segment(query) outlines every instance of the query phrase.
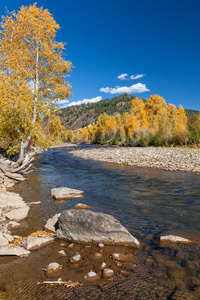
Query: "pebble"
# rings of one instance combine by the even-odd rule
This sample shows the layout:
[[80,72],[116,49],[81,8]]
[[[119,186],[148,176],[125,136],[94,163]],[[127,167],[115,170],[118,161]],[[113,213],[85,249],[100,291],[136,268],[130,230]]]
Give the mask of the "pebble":
[[103,243],[99,243],[98,246],[99,248],[103,248],[104,246],[104,244]]
[[98,252],[96,252],[92,254],[89,256],[89,259],[93,260],[97,260],[102,258],[102,254]]
[[66,254],[64,250],[61,250],[57,253],[61,256],[66,256]]
[[70,258],[70,262],[73,263],[75,263],[81,260],[81,255],[77,252],[75,255]]
[[107,266],[105,262],[104,261],[101,265],[101,269],[103,269]]
[[116,260],[115,262],[116,266],[121,267],[122,267],[123,263],[122,265],[122,262]]
[[72,244],[69,244],[68,248],[73,248],[74,247],[74,243],[70,243]]
[[50,263],[47,267],[46,272],[46,276],[51,278],[52,277],[56,277],[60,275],[62,269],[61,265],[57,264],[59,263],[54,262],[52,263]]
[[120,274],[126,277],[129,276],[129,272],[125,270],[120,270]]
[[123,262],[127,261],[130,257],[130,255],[128,254],[114,253],[113,252],[112,257],[114,260],[119,260],[117,261]]
[[114,275],[114,271],[111,269],[106,268],[106,269],[103,270],[103,278],[110,278]]
[[86,274],[88,275],[85,275],[84,280],[85,281],[90,282],[94,282],[98,280],[99,279],[99,275],[95,272],[93,271],[91,271]]

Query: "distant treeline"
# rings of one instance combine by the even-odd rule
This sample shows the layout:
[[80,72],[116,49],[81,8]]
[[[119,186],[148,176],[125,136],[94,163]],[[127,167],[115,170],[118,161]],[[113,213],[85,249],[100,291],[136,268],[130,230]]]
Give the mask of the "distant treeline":
[[[171,104],[168,105],[164,99],[157,95],[153,95],[147,100],[131,96],[134,100],[130,101],[130,110],[123,112],[115,112],[111,115],[104,113],[99,116],[96,124],[90,125],[84,128],[80,128],[74,131],[66,130],[64,139],[71,142],[84,143],[95,143],[130,146],[146,146],[150,145],[159,146],[179,145],[188,144],[200,144],[200,116],[199,112],[191,110],[184,110],[182,106],[177,107]],[[118,101],[118,97],[112,99],[113,101]],[[127,97],[125,94],[121,96]],[[122,105],[122,109],[126,105]],[[98,106],[101,107],[102,103]]]

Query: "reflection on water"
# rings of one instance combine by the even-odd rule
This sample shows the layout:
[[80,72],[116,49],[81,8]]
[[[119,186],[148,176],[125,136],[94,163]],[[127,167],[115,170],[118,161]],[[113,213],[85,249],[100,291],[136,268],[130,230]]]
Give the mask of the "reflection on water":
[[[199,176],[196,174],[180,172],[174,172],[125,166],[121,166],[112,164],[101,164],[72,157],[66,150],[60,149],[58,150],[54,149],[37,156],[35,163],[35,169],[30,175],[28,181],[19,184],[12,188],[15,192],[19,192],[27,202],[36,201],[41,201],[42,205],[32,207],[29,222],[31,231],[34,226],[42,228],[49,217],[65,209],[71,208],[80,201],[92,206],[93,210],[109,213],[120,220],[133,233],[137,233],[138,237],[142,234],[156,233],[159,230],[183,230],[200,231],[200,223],[198,219],[200,210],[200,195]],[[85,198],[71,201],[58,202],[51,199],[50,192],[53,187],[65,186],[77,189],[84,190]]]
[[[29,227],[21,230],[18,234],[26,235],[43,227],[47,219],[62,210],[71,208],[79,202],[91,205],[93,210],[111,214],[122,222],[125,227],[142,242],[141,248],[134,257],[134,261],[127,266],[130,276],[123,279],[118,278],[110,284],[110,292],[100,284],[91,288],[95,290],[94,295],[89,297],[86,287],[79,287],[85,295],[85,299],[157,299],[194,299],[200,296],[200,260],[198,255],[199,244],[188,246],[159,246],[156,236],[162,232],[180,232],[198,239],[200,235],[199,213],[200,209],[200,196],[199,175],[190,173],[165,171],[108,164],[103,164],[72,157],[65,149],[54,149],[36,156],[34,170],[30,175],[28,181],[19,184],[9,190],[19,192],[26,202],[41,201],[41,205],[31,207],[28,221]],[[50,192],[53,187],[65,186],[77,189],[84,190],[85,198],[76,200],[56,202],[51,199]],[[76,292],[67,298],[60,297],[59,299],[77,299]],[[45,250],[40,250],[33,253],[38,253]],[[47,299],[53,299],[48,294]],[[157,289],[157,296],[155,296],[155,289]],[[136,268],[130,267],[134,264]],[[154,287],[154,294],[151,288]]]

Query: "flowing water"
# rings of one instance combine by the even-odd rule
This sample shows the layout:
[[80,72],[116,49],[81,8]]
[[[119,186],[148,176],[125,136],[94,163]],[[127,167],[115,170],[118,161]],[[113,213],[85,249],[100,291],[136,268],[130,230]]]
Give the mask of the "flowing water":
[[[76,245],[73,251],[68,248],[69,243],[57,241],[51,245],[35,251],[27,258],[0,258],[0,289],[8,299],[158,299],[200,299],[200,224],[199,220],[200,204],[200,196],[199,175],[190,173],[165,171],[147,168],[141,168],[89,161],[74,157],[65,149],[53,149],[35,156],[34,170],[29,176],[29,181],[18,184],[10,190],[19,193],[26,202],[41,201],[40,205],[32,206],[29,215],[26,226],[14,233],[26,236],[34,231],[43,228],[47,219],[57,213],[73,207],[80,202],[90,205],[94,211],[107,213],[112,215],[116,218],[142,243],[139,250],[109,246],[105,247],[103,257],[107,264],[115,270],[115,277],[111,280],[101,279],[94,284],[85,284],[70,289],[65,286],[57,285],[51,286],[37,285],[37,281],[47,280],[42,269],[53,260],[63,264],[62,279],[80,281],[83,275],[91,269],[98,271],[98,262],[89,262],[86,258],[97,249],[96,245],[88,249],[83,245]],[[50,191],[53,187],[66,186],[84,191],[84,198],[67,201],[55,201],[51,199]],[[159,244],[159,235],[163,233],[177,233],[191,238],[196,242],[189,245],[181,245]],[[65,250],[69,256],[78,251],[85,257],[82,264],[75,269],[68,262],[68,258],[59,258],[57,254],[60,249]],[[110,255],[115,251],[132,254],[131,260],[118,267],[110,260]]]

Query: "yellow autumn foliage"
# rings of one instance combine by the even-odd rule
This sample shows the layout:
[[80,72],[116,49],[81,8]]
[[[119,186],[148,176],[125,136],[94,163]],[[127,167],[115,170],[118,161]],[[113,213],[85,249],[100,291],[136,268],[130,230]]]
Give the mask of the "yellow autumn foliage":
[[63,128],[58,117],[56,117],[56,111],[55,103],[71,96],[70,85],[67,80],[67,75],[70,71],[72,66],[71,62],[65,60],[63,57],[64,44],[55,40],[57,31],[59,26],[47,9],[40,8],[35,4],[28,6],[22,6],[18,12],[13,11],[2,18],[0,36],[0,146],[6,149],[10,153],[14,153],[20,151],[20,157],[23,161],[24,152],[30,142],[34,143],[42,147],[49,146],[53,139],[58,137]]
[[[99,116],[97,124],[89,126],[88,128],[80,129],[73,132],[73,141],[79,142],[102,143],[106,143],[122,145],[138,146],[157,145],[183,144],[187,143],[189,134],[187,123],[188,121],[184,110],[181,105],[178,109],[173,105],[168,105],[164,99],[157,95],[152,95],[145,104],[143,100],[139,98],[132,100],[130,113],[124,113],[121,115],[117,113],[113,116],[110,116],[105,113]],[[68,141],[72,141],[69,137]]]

